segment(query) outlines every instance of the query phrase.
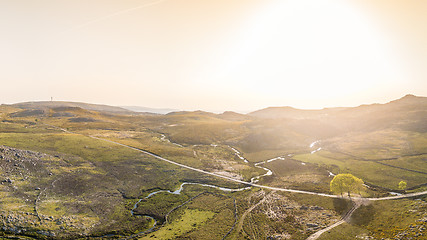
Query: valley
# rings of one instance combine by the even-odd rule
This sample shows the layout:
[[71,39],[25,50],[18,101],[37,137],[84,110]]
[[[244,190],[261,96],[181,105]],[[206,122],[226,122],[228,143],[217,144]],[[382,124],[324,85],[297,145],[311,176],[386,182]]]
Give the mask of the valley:
[[[318,235],[318,239],[393,238],[426,237],[427,211],[426,197],[427,185],[427,98],[409,95],[386,104],[363,105],[359,107],[317,110],[302,110],[286,108],[269,108],[246,114],[227,112],[216,114],[201,111],[160,114],[139,113],[115,107],[56,102],[40,102],[0,106],[0,207],[0,236],[6,238],[67,239],[71,238],[99,239],[314,239],[313,234],[336,223],[341,224]],[[337,195],[330,190],[330,183],[334,176],[343,173],[351,173],[364,181],[364,189],[350,198]],[[397,188],[400,181],[408,183],[406,189]],[[385,223],[391,215],[395,221]],[[353,202],[358,203],[357,207],[352,210]],[[376,213],[368,216],[369,211]]]

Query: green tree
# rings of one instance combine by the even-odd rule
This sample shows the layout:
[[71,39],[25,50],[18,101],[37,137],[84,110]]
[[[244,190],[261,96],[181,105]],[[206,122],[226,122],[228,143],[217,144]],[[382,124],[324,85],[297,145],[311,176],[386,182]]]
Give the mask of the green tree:
[[360,191],[364,188],[363,186],[364,182],[360,179],[356,177],[351,174],[337,174],[333,179],[330,184],[330,188],[332,192],[341,194],[342,195],[344,193],[348,193],[349,198],[351,193],[359,193],[360,195]]
[[401,190],[405,190],[407,186],[407,183],[404,181],[400,181],[398,185],[398,188]]

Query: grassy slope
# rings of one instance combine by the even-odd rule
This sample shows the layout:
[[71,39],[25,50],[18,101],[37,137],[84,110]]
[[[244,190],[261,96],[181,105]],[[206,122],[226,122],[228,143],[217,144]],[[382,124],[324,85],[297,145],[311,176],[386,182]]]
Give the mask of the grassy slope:
[[[39,198],[38,211],[44,216],[49,216],[55,219],[65,215],[77,220],[81,225],[75,224],[74,228],[92,229],[87,233],[106,232],[124,232],[131,233],[149,226],[149,222],[145,222],[139,217],[131,217],[129,213],[133,203],[122,197],[135,198],[152,189],[174,189],[178,186],[180,181],[188,181],[215,184],[225,186],[236,187],[234,185],[193,172],[178,168],[141,154],[135,151],[80,135],[64,133],[41,124],[35,124],[34,119],[28,117],[16,119],[12,122],[1,123],[6,130],[0,133],[0,144],[47,153],[56,156],[64,162],[62,166],[56,168],[50,164],[53,175],[47,175],[40,178],[41,183],[26,189],[33,189],[26,195],[32,195],[34,199],[38,193],[32,193],[36,187],[40,187],[43,191]],[[14,210],[14,206],[23,205],[17,196],[6,196],[7,192],[1,192],[4,196],[2,205],[5,209]],[[49,220],[41,223],[37,229],[48,229],[60,232],[58,223]],[[48,123],[65,124],[67,128],[82,127],[81,125],[69,126],[67,122],[60,119],[49,119]],[[34,207],[30,205],[25,208],[20,207],[19,211],[32,211]],[[96,134],[98,126],[106,127],[99,123],[91,126]],[[90,228],[87,227],[97,221],[98,227]],[[30,184],[24,181],[18,187]],[[172,145],[163,142],[159,145]],[[64,228],[70,232],[74,229]],[[162,210],[168,210],[167,206]],[[24,121],[33,122],[29,124]],[[170,201],[170,196],[166,197]]]
[[186,209],[180,217],[171,223],[166,225],[165,227],[154,233],[140,239],[163,239],[165,240],[170,239],[174,239],[199,227],[216,214],[209,211],[204,211],[192,209]]
[[425,230],[427,225],[424,221],[427,217],[427,209],[426,196],[421,200],[416,200],[416,201],[409,199],[384,201],[371,203],[371,205],[363,206],[355,212],[350,222],[339,226],[329,232],[324,233],[319,239],[353,239],[357,236],[361,237],[369,235],[374,237],[376,239],[391,239],[395,238],[412,239],[425,239]]

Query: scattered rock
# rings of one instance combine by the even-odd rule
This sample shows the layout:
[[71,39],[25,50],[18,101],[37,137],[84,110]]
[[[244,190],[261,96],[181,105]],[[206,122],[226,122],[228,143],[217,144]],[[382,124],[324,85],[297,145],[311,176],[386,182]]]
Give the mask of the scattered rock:
[[6,179],[1,182],[4,183],[8,183],[12,184],[13,182],[10,178],[6,178]]
[[322,207],[318,206],[314,206],[309,209],[313,210],[324,210]]
[[317,224],[311,223],[307,223],[306,226],[310,228],[316,228],[320,226]]

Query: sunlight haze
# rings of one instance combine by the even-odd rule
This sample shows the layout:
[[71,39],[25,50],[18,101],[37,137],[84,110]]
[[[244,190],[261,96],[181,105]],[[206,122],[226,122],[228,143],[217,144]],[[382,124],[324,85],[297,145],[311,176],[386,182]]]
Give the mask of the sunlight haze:
[[224,111],[229,110],[245,112],[272,106],[289,106],[306,109],[341,106],[354,106],[375,102],[384,103],[408,94],[427,96],[427,29],[427,1],[347,0],[306,1],[292,0],[222,0],[208,1],[186,0],[63,1],[39,0],[0,1],[0,26],[3,36],[0,40],[0,55],[2,92],[0,103],[46,100],[56,100],[98,103],[120,106],[139,106],[188,110]]

